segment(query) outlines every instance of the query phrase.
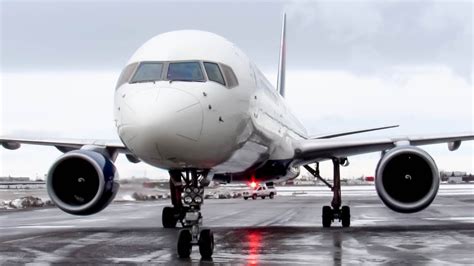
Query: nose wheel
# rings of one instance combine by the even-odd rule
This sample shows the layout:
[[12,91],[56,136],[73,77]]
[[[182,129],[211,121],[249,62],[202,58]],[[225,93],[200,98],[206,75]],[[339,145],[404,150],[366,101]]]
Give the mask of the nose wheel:
[[181,258],[188,258],[191,254],[193,246],[198,246],[200,254],[203,259],[210,259],[212,256],[214,248],[214,239],[213,232],[209,229],[201,229],[202,221],[202,215],[200,211],[196,211],[191,208],[186,214],[184,219],[185,229],[180,230],[178,237],[177,250],[178,256]]
[[177,250],[178,256],[181,258],[189,258],[190,255],[192,251],[192,235],[189,229],[183,229],[181,230],[180,230],[178,235]]
[[207,259],[211,258],[213,253],[214,247],[214,237],[213,232],[209,229],[205,229],[201,231],[198,243],[199,249],[199,251],[202,257]]
[[192,246],[196,245],[199,247],[199,251],[203,259],[210,259],[212,256],[214,248],[214,237],[212,231],[209,229],[202,229],[196,241],[196,236],[193,236],[192,229],[181,229],[178,236],[177,249],[178,256],[181,258],[189,258],[191,254],[192,250]]
[[164,228],[171,228],[176,226],[177,221],[180,221],[184,229],[179,231],[177,245],[177,253],[180,258],[189,258],[192,252],[192,246],[198,246],[202,259],[211,259],[214,249],[214,235],[210,229],[201,229],[203,217],[200,209],[204,199],[204,187],[209,182],[205,179],[207,172],[195,170],[188,170],[183,174],[179,173],[179,179],[180,183],[176,182],[178,175],[174,172],[169,172],[174,182],[170,187],[179,187],[172,196],[172,200],[174,207],[164,207],[162,219]]
[[347,159],[332,158],[334,173],[333,183],[332,185],[320,176],[319,167],[319,163],[316,163],[316,168],[314,169],[307,165],[304,166],[306,170],[329,187],[333,192],[333,198],[330,206],[323,206],[322,211],[322,225],[326,228],[330,227],[333,222],[337,220],[340,221],[343,227],[349,227],[351,222],[350,207],[348,206],[341,206],[342,199],[341,194],[340,171],[340,165],[347,165]]

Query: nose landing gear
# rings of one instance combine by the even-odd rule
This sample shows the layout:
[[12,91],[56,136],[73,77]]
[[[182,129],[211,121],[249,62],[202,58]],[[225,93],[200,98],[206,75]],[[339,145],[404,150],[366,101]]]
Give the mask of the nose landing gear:
[[165,228],[174,227],[179,219],[183,227],[178,234],[177,253],[180,258],[189,258],[192,251],[192,246],[199,246],[199,250],[202,258],[207,259],[211,258],[214,250],[214,237],[211,229],[201,229],[203,216],[200,211],[201,206],[204,200],[204,186],[209,185],[206,179],[207,171],[186,170],[184,176],[182,173],[170,172],[170,187],[172,194],[172,202],[175,207],[165,207],[163,210],[163,224]]
[[342,199],[341,198],[340,168],[340,165],[347,165],[347,159],[332,158],[333,166],[333,172],[334,176],[332,185],[320,176],[319,167],[319,163],[316,163],[316,168],[314,169],[307,165],[304,166],[306,170],[329,187],[333,192],[333,198],[330,206],[323,206],[322,211],[322,221],[323,227],[330,227],[335,220],[339,220],[342,224],[343,227],[350,227],[350,206],[341,206]]
[[212,231],[209,229],[201,229],[202,221],[202,214],[198,211],[191,211],[186,213],[185,222],[187,228],[181,229],[178,236],[177,249],[178,256],[181,258],[189,258],[192,251],[192,246],[199,246],[199,250],[202,258],[205,259],[210,259],[212,256],[214,248],[214,237]]

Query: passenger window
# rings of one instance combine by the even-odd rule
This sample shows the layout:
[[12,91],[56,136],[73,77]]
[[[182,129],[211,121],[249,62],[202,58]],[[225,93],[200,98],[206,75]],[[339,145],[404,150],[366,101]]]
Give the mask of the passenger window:
[[178,62],[176,63],[169,63],[168,71],[167,75],[167,79],[171,81],[175,80],[180,81],[201,81],[201,82],[205,81],[203,73],[199,62]]
[[163,63],[153,62],[142,62],[138,67],[138,68],[134,76],[130,82],[130,83],[147,82],[162,80]]
[[132,63],[124,68],[124,69],[120,75],[120,76],[116,85],[116,89],[117,89],[124,84],[129,82],[131,77],[133,74],[138,64],[139,63]]
[[204,62],[204,66],[209,80],[212,81],[214,81],[221,84],[225,86],[225,82],[221,72],[218,65],[216,63]]
[[238,85],[238,81],[233,71],[229,66],[221,64],[221,67],[224,75],[227,82],[227,86],[230,88],[232,88]]

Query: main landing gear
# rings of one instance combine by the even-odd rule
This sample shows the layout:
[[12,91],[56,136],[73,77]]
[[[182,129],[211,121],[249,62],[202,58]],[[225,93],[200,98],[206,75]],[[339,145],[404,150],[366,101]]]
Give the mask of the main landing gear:
[[340,165],[346,165],[347,161],[347,158],[332,158],[333,166],[333,172],[334,176],[332,185],[320,176],[319,167],[319,163],[316,163],[316,168],[314,169],[307,165],[304,166],[306,170],[329,187],[333,192],[333,198],[330,206],[323,206],[322,211],[322,221],[323,227],[330,227],[335,220],[339,220],[342,224],[343,227],[350,227],[350,206],[341,206],[341,194],[340,171]]
[[178,236],[177,251],[179,258],[189,258],[192,250],[192,246],[197,245],[201,254],[202,258],[207,259],[211,258],[214,250],[214,236],[210,229],[201,229],[202,223],[202,216],[200,209],[204,199],[204,186],[207,185],[205,178],[208,172],[195,170],[187,170],[183,173],[176,171],[170,171],[170,190],[173,207],[164,207],[162,218],[163,227],[168,228],[174,228],[179,220],[184,229],[180,230]]

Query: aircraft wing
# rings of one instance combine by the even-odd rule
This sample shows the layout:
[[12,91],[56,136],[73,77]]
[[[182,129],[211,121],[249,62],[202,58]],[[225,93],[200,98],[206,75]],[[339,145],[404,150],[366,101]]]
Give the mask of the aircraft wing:
[[327,139],[344,136],[356,134],[369,132],[388,129],[399,127],[399,125],[393,125],[391,126],[387,126],[374,128],[366,129],[351,131],[336,132],[336,133],[327,134],[315,136],[311,136],[310,139]]
[[428,136],[422,136],[386,138],[367,140],[329,139],[313,139],[301,140],[295,144],[295,161],[296,165],[303,165],[318,161],[338,157],[344,157],[361,154],[380,151],[385,151],[400,145],[411,145],[416,146],[443,143],[448,143],[449,150],[453,151],[460,147],[461,141],[470,140],[474,140],[474,132],[469,133]]
[[113,150],[113,151],[128,154],[131,152],[118,140],[102,140],[80,139],[46,139],[24,138],[4,137],[0,137],[0,143],[4,148],[12,150],[20,148],[21,144],[27,144],[49,146],[53,146],[62,152],[65,152],[82,148],[84,146],[90,145],[95,146],[102,147]]

